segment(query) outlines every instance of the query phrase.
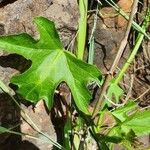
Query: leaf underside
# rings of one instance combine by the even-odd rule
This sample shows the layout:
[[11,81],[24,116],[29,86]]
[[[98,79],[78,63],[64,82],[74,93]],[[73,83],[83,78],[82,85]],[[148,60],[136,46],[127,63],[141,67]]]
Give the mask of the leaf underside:
[[57,33],[54,23],[43,17],[36,17],[34,20],[37,26],[38,30],[40,34],[40,39],[38,40],[33,39],[29,34],[23,33],[18,35],[0,36],[0,48],[4,50],[12,53],[16,53],[23,56],[27,59],[32,61],[32,64],[30,68],[22,74],[14,76],[11,80],[12,83],[18,86],[18,93],[22,95],[26,99],[35,103],[42,99],[46,102],[47,107],[50,109],[53,104],[53,99],[55,90],[62,81],[66,82],[70,89],[74,99],[75,103],[79,110],[83,111],[84,113],[89,114],[87,108],[91,95],[87,88],[87,84],[89,80],[95,81],[98,83],[100,82],[101,74],[99,70],[94,66],[86,63],[78,59],[72,54],[64,49]]

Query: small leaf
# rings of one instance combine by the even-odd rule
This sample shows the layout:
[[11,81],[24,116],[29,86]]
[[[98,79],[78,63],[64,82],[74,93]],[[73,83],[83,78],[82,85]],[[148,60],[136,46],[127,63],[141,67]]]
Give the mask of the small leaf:
[[108,135],[109,136],[117,136],[121,137],[122,134],[127,135],[128,135],[128,133],[132,131],[133,133],[134,131],[135,135],[139,136],[146,135],[150,133],[150,110],[148,110],[141,112],[137,112],[129,116],[128,117],[125,121],[121,123],[117,123],[111,130]]
[[37,25],[38,29],[40,33],[40,39],[38,40],[33,39],[32,37],[25,33],[17,35],[4,36],[0,37],[0,48],[1,48],[9,52],[16,53],[23,56],[27,59],[31,59],[32,63],[31,67],[26,71],[20,75],[14,76],[11,81],[11,82],[19,87],[18,92],[26,99],[30,101],[35,103],[42,99],[46,102],[47,107],[50,109],[53,104],[53,98],[55,90],[61,82],[65,81],[69,87],[72,93],[75,103],[79,110],[83,111],[84,113],[89,114],[87,107],[90,99],[91,95],[87,88],[87,84],[89,80],[95,81],[100,84],[101,73],[96,67],[83,62],[83,61],[77,59],[74,55],[67,51],[63,49],[63,48],[53,22],[46,19],[42,17],[36,17],[34,21]]
[[[123,111],[120,111],[121,114],[123,114],[119,116],[119,111],[114,115],[123,122],[117,122],[115,126],[112,128],[110,130],[107,135],[107,137],[114,139],[115,136],[116,140],[118,137],[121,140],[123,145],[126,143],[127,145],[127,143],[131,146],[134,141],[138,135],[139,136],[148,135],[150,132],[150,110],[145,110],[147,111],[140,112],[136,112],[131,115],[129,115],[125,117],[122,115],[124,114]],[[129,102],[124,110],[125,112],[126,113],[130,111],[135,108],[136,105],[133,103]],[[111,142],[113,142],[112,140]]]
[[128,118],[128,114],[126,113],[128,113],[137,107],[136,103],[134,101],[130,101],[125,105],[124,106],[117,108],[114,112],[113,110],[112,115],[118,119],[122,122],[124,121]]
[[136,135],[140,136],[145,135],[150,133],[150,110],[145,110],[147,111],[139,112],[138,112],[129,117],[127,120],[122,123],[121,127],[124,132],[128,132],[129,130],[133,130]]
[[108,99],[112,100],[113,102],[118,103],[120,98],[123,94],[124,93],[122,89],[115,83],[114,84],[114,80],[113,79],[110,83],[110,85],[108,89],[107,94]]

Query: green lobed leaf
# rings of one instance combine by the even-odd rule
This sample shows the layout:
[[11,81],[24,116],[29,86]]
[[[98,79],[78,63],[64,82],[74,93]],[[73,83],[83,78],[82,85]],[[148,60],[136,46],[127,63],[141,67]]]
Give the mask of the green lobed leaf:
[[69,87],[72,93],[76,106],[82,111],[87,114],[89,114],[87,108],[91,95],[87,88],[87,84],[89,80],[97,81],[95,82],[99,83],[100,81],[101,73],[95,66],[87,64],[82,61],[77,59],[74,55],[69,52],[64,50],[59,38],[57,31],[56,31],[54,23],[43,17],[36,17],[34,20],[38,28],[40,35],[40,39],[38,40],[33,39],[31,36],[25,33],[17,35],[3,36],[0,37],[0,47],[6,51],[19,54],[32,61],[32,65],[28,70],[21,74],[13,77],[11,80],[11,82],[19,87],[18,92],[26,99],[30,101],[35,103],[42,99],[46,102],[46,104],[49,109],[52,107],[53,101],[54,92],[58,85],[63,81],[65,81]]
[[128,113],[130,112],[137,107],[137,105],[134,101],[130,101],[125,105],[123,106],[118,108],[114,111],[112,113],[113,116],[118,119],[122,122],[126,120],[128,117]]
[[149,134],[150,132],[150,110],[146,110],[141,112],[136,112],[131,115],[127,116],[125,121],[118,123],[112,128],[108,134],[109,137],[114,136],[119,137],[123,139],[124,137],[126,140],[130,140],[128,139],[130,134],[128,134],[132,131],[136,136],[140,136]]
[[134,139],[138,136],[148,135],[150,132],[150,110],[138,111],[136,110],[135,112],[135,108],[137,108],[137,104],[135,102],[131,101],[129,101],[125,106],[121,107],[116,110],[112,112],[112,115],[116,118],[120,120],[121,121],[117,121],[116,119],[116,125],[109,131],[107,135],[107,139],[111,139],[113,140],[108,140],[108,142],[114,142],[115,144],[115,139],[119,139],[120,137],[120,141],[118,140],[116,141],[121,142],[122,142],[123,145],[128,143],[128,146],[131,146],[134,141]]
[[121,127],[124,132],[128,132],[129,130],[133,130],[136,135],[140,136],[145,135],[150,133],[150,110],[144,110],[146,111],[138,112],[130,116],[127,120],[122,123]]

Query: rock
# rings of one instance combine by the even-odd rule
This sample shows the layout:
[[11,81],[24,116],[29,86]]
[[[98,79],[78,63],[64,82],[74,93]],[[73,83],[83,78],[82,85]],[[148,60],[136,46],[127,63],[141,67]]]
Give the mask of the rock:
[[[102,71],[105,75],[110,68],[112,64],[117,53],[118,49],[120,43],[123,38],[125,30],[122,28],[116,29],[115,26],[110,26],[111,22],[106,22],[109,23],[106,27],[105,22],[103,22],[103,19],[99,18],[98,17],[97,23],[96,30],[94,33],[95,42],[94,51],[94,64],[96,64],[101,71],[102,69]],[[93,16],[89,19],[88,23],[89,29],[89,36],[90,36],[93,25]],[[127,46],[123,58],[122,56],[122,61],[126,60],[124,59],[127,55],[129,51],[129,46]],[[118,64],[121,66],[122,63]]]
[[[32,19],[36,16],[43,16],[55,22],[57,28],[59,32],[60,37],[65,48],[68,45],[75,35],[76,33],[78,22],[79,13],[78,12],[78,6],[76,1],[68,0],[10,0],[8,1],[2,0],[0,2],[0,35],[13,34],[17,34],[22,32],[26,32],[32,36],[38,39],[39,35]],[[5,84],[9,85],[11,77],[15,74],[19,73],[18,70],[22,72],[32,64],[22,57],[13,54],[9,55],[8,53],[0,51],[0,80],[3,80]],[[31,109],[31,107],[27,107],[22,104],[22,108],[26,113],[30,115],[31,118],[41,131],[48,135],[56,141],[56,135],[49,115],[46,111],[43,103],[40,101],[36,106],[35,110]],[[52,148],[52,144],[43,143],[37,140],[33,140],[23,137],[23,141],[17,141],[19,149],[32,149],[48,150]],[[36,132],[22,119],[21,131],[24,132],[35,135],[35,136],[40,137],[40,135]],[[4,143],[7,139],[6,145],[1,145],[0,144],[0,149],[3,147],[10,149],[14,143],[10,139],[10,144],[7,145],[9,141],[9,136],[6,136],[6,140],[4,138]],[[0,105],[3,109],[0,109],[1,113],[0,118],[1,123],[3,118],[5,108],[8,109],[8,104],[5,105]],[[8,115],[9,119],[11,117]]]
[[[0,23],[4,24],[6,30],[6,34],[11,34],[23,32],[26,32],[32,35],[37,36],[37,32],[35,27],[32,22],[34,17],[37,16],[43,16],[49,19],[54,21],[57,27],[57,28],[66,29],[68,33],[66,37],[65,33],[61,29],[60,35],[64,46],[67,46],[74,33],[71,32],[77,29],[78,17],[79,15],[77,9],[77,3],[71,1],[63,1],[43,0],[42,2],[39,0],[19,0],[11,4],[9,4],[4,7],[0,9]],[[67,38],[69,40],[64,40],[64,38]],[[68,36],[69,33],[70,36]],[[65,41],[66,43],[63,42]]]

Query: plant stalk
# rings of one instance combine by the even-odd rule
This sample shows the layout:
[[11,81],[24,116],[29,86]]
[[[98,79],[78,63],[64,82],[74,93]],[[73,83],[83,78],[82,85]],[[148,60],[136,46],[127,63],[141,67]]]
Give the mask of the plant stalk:
[[128,35],[129,35],[133,20],[133,18],[137,9],[138,1],[139,0],[135,0],[132,5],[132,11],[131,11],[127,27],[124,37],[120,45],[118,52],[114,61],[112,65],[108,74],[107,75],[103,85],[101,91],[99,99],[96,104],[94,110],[93,109],[92,119],[94,119],[97,114],[98,114],[100,106],[101,106],[103,99],[104,95],[105,95],[111,79],[112,79],[112,76],[121,57],[123,53],[125,47],[127,43]]
[[85,47],[86,38],[87,24],[87,16],[88,4],[88,0],[79,0],[79,9],[80,13],[79,26],[78,32],[77,43],[77,58],[82,60],[83,58]]
[[[130,55],[128,59],[119,73],[117,77],[114,82],[114,83],[118,84],[120,82],[126,71],[135,57],[135,55],[136,55],[141,44],[144,37],[145,36],[141,33],[138,33],[138,36],[136,40],[135,45],[133,49],[131,54]],[[150,20],[150,6],[147,11],[147,12],[144,23],[143,23],[142,27],[143,31],[147,31],[146,30],[149,24]]]

